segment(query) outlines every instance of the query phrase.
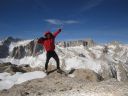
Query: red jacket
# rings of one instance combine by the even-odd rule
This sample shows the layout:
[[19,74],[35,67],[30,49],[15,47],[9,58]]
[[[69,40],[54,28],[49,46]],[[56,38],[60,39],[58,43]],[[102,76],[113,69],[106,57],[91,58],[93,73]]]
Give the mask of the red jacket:
[[61,29],[58,30],[52,34],[52,33],[48,32],[45,33],[45,35],[49,33],[53,35],[52,36],[52,38],[47,39],[49,38],[43,38],[43,37],[38,40],[38,43],[42,44],[47,52],[50,51],[54,51],[55,47],[55,39],[57,35],[61,32]]

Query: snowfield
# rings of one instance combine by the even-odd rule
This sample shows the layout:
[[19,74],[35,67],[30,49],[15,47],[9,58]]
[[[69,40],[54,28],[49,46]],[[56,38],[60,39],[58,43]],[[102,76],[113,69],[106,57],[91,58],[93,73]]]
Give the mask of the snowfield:
[[0,73],[0,81],[1,79],[0,84],[0,90],[7,89],[8,89],[15,85],[16,84],[20,84],[26,81],[39,78],[43,78],[47,75],[43,72],[41,71],[37,71],[33,72],[23,73],[18,72],[14,75],[12,75],[9,73],[4,72],[6,73]]

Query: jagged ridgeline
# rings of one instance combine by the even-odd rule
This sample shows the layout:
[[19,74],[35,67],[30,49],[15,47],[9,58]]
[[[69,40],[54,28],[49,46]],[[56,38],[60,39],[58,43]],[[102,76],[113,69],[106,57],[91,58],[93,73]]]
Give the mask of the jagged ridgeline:
[[9,37],[1,41],[0,48],[0,58],[5,58],[9,56],[9,57],[13,57],[17,59],[20,59],[26,56],[32,56],[34,53],[34,47],[36,47],[36,49],[35,50],[39,52],[42,52],[43,51],[43,47],[40,45],[37,46],[35,41],[33,40],[29,40],[15,39],[11,37]]
[[[1,41],[0,48],[0,58],[5,58],[9,56],[10,57],[14,57],[16,59],[20,59],[26,56],[32,56],[36,54],[40,54],[43,53],[44,49],[42,46],[43,45],[37,44],[36,40],[25,40],[9,37]],[[81,40],[71,41],[67,41],[57,42],[56,44],[60,46],[61,47],[65,47],[63,48],[67,47],[82,46],[80,45],[85,46],[89,46],[87,47],[93,46],[95,45],[94,41],[90,39],[85,39],[87,40]]]

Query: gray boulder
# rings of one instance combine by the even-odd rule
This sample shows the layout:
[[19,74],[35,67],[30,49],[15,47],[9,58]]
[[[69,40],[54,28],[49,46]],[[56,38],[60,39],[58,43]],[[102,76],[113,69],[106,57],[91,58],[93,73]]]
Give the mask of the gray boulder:
[[83,81],[88,81],[97,82],[103,79],[102,78],[102,77],[93,71],[88,69],[77,69],[71,74],[75,76],[73,77]]
[[127,81],[128,79],[127,73],[124,68],[122,64],[117,64],[116,66],[117,76],[117,80],[120,81]]
[[100,74],[101,74],[102,77],[106,80],[112,78],[117,78],[117,74],[115,66],[115,64],[107,58],[108,56],[108,55],[103,53],[99,59],[101,64],[99,65],[101,65],[101,69],[102,69]]
[[23,73],[27,71],[23,69],[24,68],[10,63],[9,61],[8,63],[4,63],[0,64],[0,73],[7,72],[13,74],[15,74],[15,72],[22,72]]

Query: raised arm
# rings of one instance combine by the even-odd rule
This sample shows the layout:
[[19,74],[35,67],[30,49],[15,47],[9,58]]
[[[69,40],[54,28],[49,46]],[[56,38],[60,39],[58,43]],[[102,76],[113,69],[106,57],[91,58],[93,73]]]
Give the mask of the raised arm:
[[61,29],[58,29],[57,31],[53,33],[53,36],[56,37],[61,31]]

